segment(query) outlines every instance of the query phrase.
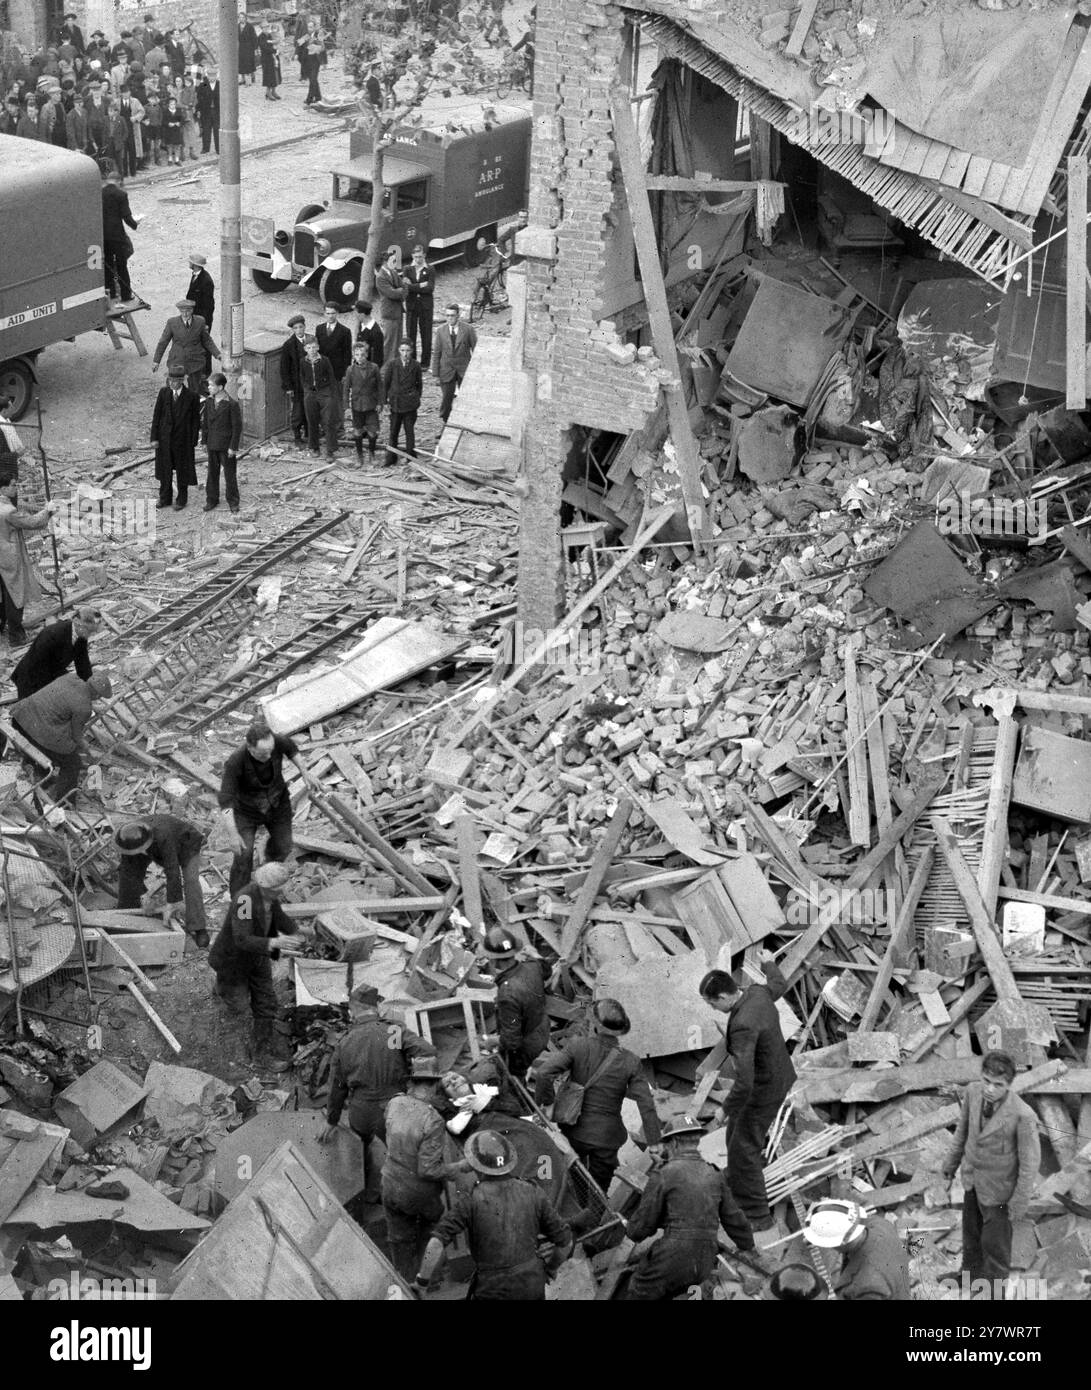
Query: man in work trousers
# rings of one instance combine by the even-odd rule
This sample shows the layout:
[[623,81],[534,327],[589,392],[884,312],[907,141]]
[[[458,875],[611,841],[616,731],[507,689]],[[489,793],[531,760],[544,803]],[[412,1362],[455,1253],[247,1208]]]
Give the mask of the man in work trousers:
[[534,1064],[537,1102],[541,1107],[553,1103],[556,1078],[565,1073],[584,1090],[577,1120],[568,1123],[555,1112],[554,1117],[565,1136],[604,1194],[608,1192],[618,1163],[618,1154],[628,1135],[621,1115],[624,1098],[634,1099],[640,1111],[645,1141],[655,1151],[660,1143],[660,1123],[641,1061],[631,1052],[619,1045],[619,1039],[630,1031],[631,1024],[622,1005],[614,999],[601,999],[592,1007],[591,1036],[570,1039],[561,1049],[545,1051]]
[[198,394],[202,394],[206,371],[205,363],[213,357],[220,361],[220,353],[211,338],[204,320],[194,312],[194,302],[188,298],[175,302],[180,314],[168,319],[153,356],[152,371],[156,373],[164,353],[169,345],[168,369],[178,366],[182,367],[189,389]]
[[210,951],[208,961],[216,976],[214,989],[232,1015],[243,1015],[248,1004],[253,1018],[253,1058],[275,1072],[289,1069],[286,1050],[276,1027],[279,1012],[270,964],[284,953],[297,954],[301,943],[283,938],[293,936],[297,925],[282,910],[278,899],[290,876],[283,863],[269,862],[255,870],[252,881],[234,894],[223,924]]
[[134,297],[128,270],[128,262],[133,253],[133,246],[125,228],[138,229],[138,223],[131,211],[128,195],[121,186],[121,176],[113,171],[105,177],[102,190],[104,276],[107,293],[113,297],[116,288],[117,299],[123,303],[131,301]]
[[181,511],[188,503],[188,488],[197,484],[195,453],[200,432],[201,404],[199,395],[185,386],[185,370],[181,364],[168,367],[168,384],[158,392],[154,409],[149,442],[156,448],[155,476],[159,485],[158,509],[170,507],[174,490],[173,509]]
[[385,1111],[385,1140],[387,1155],[382,1169],[381,1190],[392,1263],[405,1280],[413,1281],[436,1221],[443,1215],[443,1189],[445,1181],[452,1180],[460,1173],[472,1171],[467,1160],[446,1161],[447,1131],[435,1104],[440,1094],[440,1075],[436,1058],[424,1056],[412,1059],[408,1094],[392,1097]]
[[802,1233],[808,1244],[823,1249],[840,1251],[841,1267],[834,1281],[834,1296],[839,1301],[906,1301],[912,1299],[906,1249],[895,1227],[879,1214],[868,1216],[862,1207],[851,1201],[825,1199],[815,1203],[808,1212]]
[[381,371],[382,404],[389,407],[389,447],[386,454],[386,463],[391,466],[397,462],[396,450],[402,429],[405,435],[405,453],[415,458],[415,425],[423,391],[421,365],[412,358],[410,345],[404,339],[399,346],[397,355],[385,363]]
[[1010,1089],[1017,1070],[1011,1055],[1002,1051],[990,1051],[983,1057],[981,1080],[968,1086],[954,1140],[944,1164],[944,1175],[951,1180],[960,1167],[964,1192],[962,1208],[962,1268],[971,1280],[985,1280],[994,1297],[1011,1272],[1012,1222],[1025,1220],[1039,1175],[1040,1147],[1037,1118],[1029,1106]]
[[415,354],[419,350],[418,359],[422,365],[430,363],[432,346],[435,279],[435,271],[426,261],[425,247],[419,242],[414,245],[411,262],[403,274],[407,287],[405,334]]
[[342,411],[340,388],[329,361],[320,355],[318,343],[312,339],[306,342],[306,356],[302,369],[304,414],[306,419],[310,452],[318,456],[320,432],[325,435],[325,454],[328,459],[335,456]]
[[518,1161],[515,1147],[505,1136],[485,1128],[468,1138],[464,1151],[467,1162],[480,1178],[470,1192],[462,1194],[436,1227],[426,1249],[415,1284],[426,1291],[442,1259],[445,1249],[459,1234],[465,1234],[476,1269],[467,1297],[480,1301],[545,1301],[547,1265],[537,1251],[540,1239],[553,1246],[548,1261],[549,1271],[558,1268],[572,1248],[571,1231],[538,1186],[513,1176]]
[[221,467],[225,478],[226,499],[232,513],[239,512],[240,500],[237,477],[237,455],[242,433],[242,414],[240,404],[230,396],[226,390],[227,378],[223,373],[216,373],[210,379],[210,394],[203,404],[201,431],[202,442],[207,450],[206,496],[204,511],[214,510],[219,504]]
[[[320,354],[330,363],[344,406],[344,379],[352,360],[353,337],[351,331],[339,321],[337,307],[326,303],[323,322],[316,326],[315,335]],[[338,434],[342,422],[339,415],[338,424]]]
[[233,896],[251,879],[256,831],[263,826],[269,834],[264,854],[267,860],[284,861],[292,850],[292,808],[288,788],[283,775],[284,758],[294,762],[306,781],[311,782],[311,774],[301,765],[299,748],[292,739],[273,734],[262,720],[256,719],[248,728],[243,747],[237,750],[225,762],[218,799],[222,814],[222,826],[234,856],[230,871],[229,890]]
[[112,695],[112,685],[105,673],[98,671],[85,681],[75,674],[65,674],[25,699],[12,705],[11,715],[13,728],[48,757],[57,769],[54,779],[42,789],[59,803],[74,795],[81,772],[81,755],[88,752],[84,735],[96,700]]
[[399,246],[393,246],[387,251],[383,264],[375,274],[375,288],[379,296],[379,320],[383,333],[383,364],[389,363],[396,358],[398,345],[402,339],[403,307],[408,295],[408,286],[398,267],[401,257]]
[[307,422],[304,409],[304,395],[303,370],[307,357],[305,346],[306,342],[306,322],[303,315],[297,313],[288,320],[290,335],[282,347],[280,358],[280,375],[282,388],[288,397],[290,409],[290,422],[295,443],[302,444],[307,430]]
[[459,304],[452,303],[447,306],[445,313],[445,323],[437,330],[432,350],[431,373],[441,384],[440,418],[445,424],[450,414],[456,393],[463,379],[477,344],[477,332],[471,325],[461,322]]
[[482,1038],[483,1047],[499,1047],[501,1058],[513,1076],[522,1081],[530,1066],[549,1044],[549,1023],[545,997],[545,968],[541,960],[519,960],[519,942],[504,927],[490,927],[486,933],[483,948],[487,963],[497,987],[497,1034]]
[[700,995],[714,1010],[727,1016],[725,1039],[728,1056],[734,1064],[734,1081],[722,1112],[727,1124],[728,1181],[737,1202],[756,1231],[770,1228],[772,1221],[763,1178],[763,1151],[767,1133],[796,1077],[781,1031],[775,1003],[786,991],[786,982],[769,953],[762,953],[762,967],[767,983],[740,989],[728,972],[713,969],[700,981]]
[[716,1270],[719,1227],[723,1228],[740,1251],[753,1252],[756,1244],[749,1223],[736,1205],[726,1175],[702,1159],[697,1145],[704,1129],[694,1118],[685,1115],[670,1123],[662,1134],[669,1153],[668,1162],[651,1174],[637,1210],[627,1224],[628,1238],[639,1243],[661,1230],[663,1235],[642,1255],[631,1276],[624,1298],[634,1301],[666,1301],[700,1287]]
[[12,673],[19,699],[24,699],[63,675],[74,665],[76,675],[86,681],[93,673],[88,641],[99,629],[102,621],[100,611],[84,605],[71,617],[42,627]]
[[162,914],[165,927],[179,916],[184,905],[185,930],[199,948],[208,946],[209,938],[200,878],[200,854],[204,839],[202,832],[189,822],[169,814],[161,813],[126,822],[115,833],[115,842],[120,852],[118,898],[118,909],[138,908],[141,904],[149,865],[154,862],[164,870],[166,901]]
[[376,1138],[386,1142],[386,1110],[391,1099],[404,1093],[414,1058],[435,1057],[435,1047],[400,1024],[382,1019],[379,1013],[379,992],[365,983],[354,990],[349,1000],[351,1028],[337,1043],[332,1054],[326,1128],[318,1135],[320,1142],[329,1143],[338,1124],[347,1099],[349,1125],[364,1145],[365,1200],[378,1201],[376,1175],[369,1161],[371,1144]]

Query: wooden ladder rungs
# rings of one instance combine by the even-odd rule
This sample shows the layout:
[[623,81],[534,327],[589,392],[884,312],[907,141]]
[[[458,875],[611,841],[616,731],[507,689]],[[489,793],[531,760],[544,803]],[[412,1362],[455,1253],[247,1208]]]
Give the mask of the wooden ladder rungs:
[[[148,356],[148,352],[131,312],[115,313],[107,317],[106,323],[106,330],[115,349],[121,350],[123,345],[122,340],[126,339],[133,342],[140,357]],[[123,323],[128,331],[123,333],[118,326],[118,322]]]

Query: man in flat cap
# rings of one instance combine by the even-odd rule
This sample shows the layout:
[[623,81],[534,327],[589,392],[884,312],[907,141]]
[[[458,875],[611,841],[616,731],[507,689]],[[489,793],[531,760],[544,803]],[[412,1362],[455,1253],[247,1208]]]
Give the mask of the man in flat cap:
[[66,673],[74,664],[76,675],[85,681],[90,677],[93,669],[89,653],[89,639],[99,630],[102,620],[100,611],[88,605],[78,609],[73,617],[43,626],[14,669],[12,677],[20,700],[26,698]]
[[186,369],[180,364],[168,366],[168,383],[157,394],[149,441],[156,447],[155,476],[159,484],[158,508],[170,507],[176,478],[176,496],[173,501],[174,510],[181,510],[188,504],[188,487],[196,485],[195,452],[201,425],[201,401],[197,392],[186,387]]
[[153,356],[152,371],[157,372],[164,353],[169,345],[168,368],[178,366],[182,368],[188,388],[197,395],[203,394],[206,356],[220,360],[220,353],[210,336],[204,318],[196,314],[194,300],[187,298],[177,301],[178,315],[168,319]]
[[120,853],[117,907],[123,909],[139,907],[144,893],[148,866],[154,862],[163,869],[165,876],[166,905],[163,910],[164,925],[168,925],[184,911],[185,930],[199,947],[208,947],[209,941],[200,876],[200,851],[205,837],[197,827],[178,817],[164,813],[135,818],[122,824],[115,833],[115,843]]
[[293,939],[297,924],[284,913],[279,900],[291,873],[281,862],[269,861],[253,872],[251,880],[233,896],[227,915],[209,953],[208,962],[216,976],[214,990],[233,1015],[241,1015],[249,1005],[253,1020],[254,1059],[276,1072],[289,1069],[285,1046],[276,1028],[279,1011],[272,976],[271,961],[300,950],[300,943]]
[[280,372],[282,388],[287,395],[291,425],[295,443],[301,445],[304,441],[306,425],[302,368],[305,361],[306,323],[303,314],[296,314],[288,320],[290,335],[283,346],[280,359]]
[[[195,316],[204,319],[206,328],[211,336],[215,307],[214,281],[207,270],[207,258],[202,254],[194,251],[188,257],[191,274],[191,279],[184,297],[193,303]],[[205,377],[211,372],[211,356],[206,350],[205,357]]]

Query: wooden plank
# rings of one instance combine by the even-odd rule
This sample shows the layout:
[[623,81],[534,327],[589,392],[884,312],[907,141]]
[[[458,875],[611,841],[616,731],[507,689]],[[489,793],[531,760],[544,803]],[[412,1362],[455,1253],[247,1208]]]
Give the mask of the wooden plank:
[[348,749],[343,745],[333,745],[328,750],[328,755],[333,763],[345,778],[360,795],[366,804],[373,804],[374,798],[371,782],[366,773]]
[[182,1051],[182,1046],[174,1035],[134,983],[130,981],[126,983],[125,988],[132,996],[157,1030],[168,1044],[176,1055],[180,1055]]
[[939,849],[945,860],[956,888],[966,908],[974,936],[1000,1003],[1023,1005],[1010,964],[1004,956],[1000,939],[995,931],[978,886],[947,821],[939,815],[932,815],[931,822]]
[[1068,238],[1066,252],[1066,405],[1069,410],[1082,410],[1086,404],[1087,394],[1086,378],[1087,368],[1086,340],[1087,284],[1085,272],[1087,248],[1087,233],[1086,228],[1088,161],[1085,153],[1068,157]]
[[676,192],[691,193],[696,192],[733,193],[756,190],[763,186],[761,182],[733,181],[713,178],[687,177],[672,175],[655,175],[645,174],[644,179],[645,188],[650,192]]
[[919,1063],[946,1036],[951,1032],[964,1017],[968,1016],[972,1008],[991,986],[988,976],[983,974],[972,987],[966,990],[949,1010],[949,1021],[917,1047],[907,1058],[908,1063]]
[[868,1000],[859,1022],[858,1032],[867,1032],[874,1029],[883,997],[891,981],[897,955],[912,929],[914,916],[930,874],[935,850],[929,845],[918,862],[901,907]]
[[795,24],[784,50],[785,54],[790,57],[797,57],[801,55],[817,10],[818,0],[804,0]]
[[1055,895],[1038,893],[1031,890],[1022,890],[1001,885],[998,891],[999,898],[1017,902],[1037,904],[1054,911],[1072,912],[1091,917],[1091,901]]
[[559,955],[563,962],[569,962],[575,954],[578,942],[607,870],[610,866],[634,807],[629,798],[622,798],[610,820],[607,830],[596,851],[571,913],[565,924],[561,939]]
[[844,659],[846,716],[846,766],[849,788],[848,823],[850,841],[856,845],[870,846],[869,786],[867,772],[867,753],[859,683],[856,666],[856,642],[851,638],[846,644]]
[[481,885],[478,870],[478,839],[474,822],[469,815],[459,815],[454,819],[459,859],[459,880],[461,885],[464,914],[476,931],[483,931],[484,925]]
[[288,917],[295,919],[308,918],[327,911],[332,911],[342,908],[353,908],[368,916],[414,915],[425,912],[436,912],[442,908],[446,900],[443,895],[430,894],[416,897],[396,897],[386,898],[362,896],[358,898],[324,901],[314,900],[302,903],[281,903],[282,909]]
[[991,915],[995,913],[1001,870],[1006,861],[1008,842],[1007,822],[1018,737],[1018,727],[1012,715],[1000,714],[997,721],[997,739],[990,779],[985,822],[982,834],[982,849],[978,869],[977,884],[986,913]]
[[698,542],[705,533],[707,522],[700,472],[701,464],[683,393],[681,372],[648,197],[638,135],[633,118],[629,91],[616,83],[610,90],[615,142],[623,179],[654,349],[672,384],[664,387],[671,436],[677,456],[678,472],[691,536]]

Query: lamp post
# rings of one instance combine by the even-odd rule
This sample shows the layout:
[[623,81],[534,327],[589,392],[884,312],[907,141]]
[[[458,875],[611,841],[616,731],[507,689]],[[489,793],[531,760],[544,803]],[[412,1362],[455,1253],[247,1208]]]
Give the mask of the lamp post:
[[238,19],[238,0],[219,0],[220,112],[221,117],[219,169],[221,193],[221,273],[222,291],[228,310],[228,329],[225,356],[229,357],[236,372],[239,368],[243,347],[244,329],[241,287],[241,156],[239,126]]

